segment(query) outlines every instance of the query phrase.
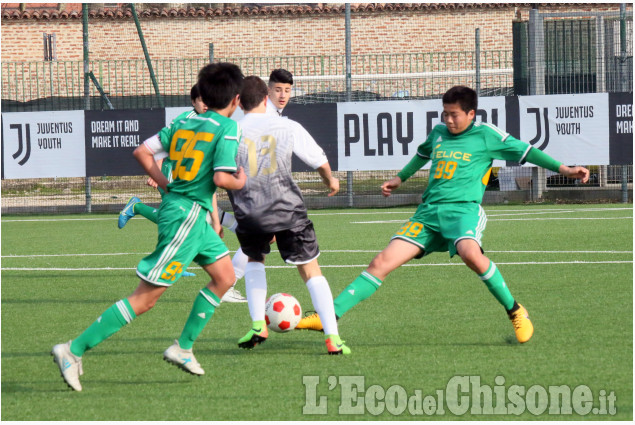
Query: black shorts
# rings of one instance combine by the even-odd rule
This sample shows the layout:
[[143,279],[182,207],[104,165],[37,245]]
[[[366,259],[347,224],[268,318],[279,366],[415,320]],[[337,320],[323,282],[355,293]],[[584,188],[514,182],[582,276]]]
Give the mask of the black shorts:
[[270,243],[274,236],[281,256],[286,263],[295,264],[304,264],[308,263],[319,256],[319,248],[314,229],[313,224],[309,219],[309,222],[298,227],[271,233],[242,233],[237,229],[236,233],[242,249],[247,256],[257,261],[264,261],[264,255],[270,254]]

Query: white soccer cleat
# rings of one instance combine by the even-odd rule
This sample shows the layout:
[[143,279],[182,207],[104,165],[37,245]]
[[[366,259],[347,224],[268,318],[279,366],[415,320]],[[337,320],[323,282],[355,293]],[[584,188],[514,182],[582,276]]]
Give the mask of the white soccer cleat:
[[70,342],[59,344],[54,346],[51,353],[54,358],[54,362],[58,365],[62,377],[69,387],[76,391],[82,391],[82,387],[78,377],[83,374],[82,363],[82,358],[74,355],[70,350],[71,340]]
[[177,366],[189,373],[196,375],[203,375],[205,372],[197,361],[193,354],[192,349],[187,350],[183,349],[179,346],[178,340],[175,340],[175,343],[166,349],[163,354],[164,360]]
[[241,293],[233,287],[231,287],[223,296],[221,299],[222,302],[233,303],[243,303],[247,302],[247,298],[243,297]]

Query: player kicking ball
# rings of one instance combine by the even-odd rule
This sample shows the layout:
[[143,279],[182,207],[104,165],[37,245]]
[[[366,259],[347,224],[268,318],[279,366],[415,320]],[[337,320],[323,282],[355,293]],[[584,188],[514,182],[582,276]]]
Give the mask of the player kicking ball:
[[291,120],[266,113],[267,87],[263,80],[255,76],[246,77],[240,97],[245,116],[240,122],[243,133],[236,160],[238,166],[243,166],[248,177],[243,189],[228,191],[238,225],[236,233],[242,249],[249,258],[245,271],[245,283],[252,328],[238,342],[239,347],[249,349],[264,342],[269,337],[265,319],[265,305],[267,290],[265,266],[265,256],[270,253],[270,243],[274,235],[281,256],[285,262],[296,266],[309,291],[314,307],[323,319],[328,354],[349,354],[350,350],[340,338],[333,306],[333,299],[328,282],[321,272],[317,259],[319,251],[313,224],[308,218],[302,195],[291,174],[292,154],[317,171],[330,191],[329,197],[339,192],[339,181],[332,176],[330,166],[324,152],[301,125]]
[[[212,199],[217,187],[233,190],[243,188],[246,178],[243,169],[236,166],[235,160],[240,138],[240,129],[237,123],[229,118],[238,106],[244,76],[236,65],[227,63],[215,63],[206,66],[198,73],[198,87],[208,112],[174,124],[166,141],[154,136],[135,149],[134,156],[148,173],[165,192],[158,216],[158,240],[155,250],[141,260],[137,267],[137,274],[141,279],[134,293],[111,306],[91,325],[74,340],[53,346],[52,354],[64,380],[73,389],[81,392],[82,357],[84,353],[110,337],[138,316],[150,310],[168,288],[178,281],[182,273],[192,261],[197,262],[210,276],[210,282],[198,293],[180,336],[163,354],[165,360],[194,375],[201,375],[205,373],[192,351],[194,343],[220,304],[220,299],[236,280],[227,248],[219,236],[206,221],[207,214],[212,208]],[[168,181],[156,164],[154,156],[169,151],[167,159],[172,162],[174,173],[172,183]],[[185,156],[186,151],[195,155]]]
[[[396,176],[382,185],[382,195],[387,196],[431,160],[430,180],[416,213],[395,233],[387,247],[374,258],[367,269],[348,286],[334,301],[336,316],[340,318],[353,307],[373,294],[393,270],[415,258],[420,258],[433,252],[449,252],[451,257],[458,254],[466,265],[479,276],[490,292],[504,308],[513,326],[517,340],[521,343],[529,342],[534,330],[526,309],[514,299],[499,269],[482,251],[481,240],[487,219],[481,203],[494,159],[531,163],[586,183],[590,172],[584,167],[568,167],[539,150],[511,136],[493,125],[474,121],[477,104],[477,93],[466,86],[455,86],[446,92],[442,98],[444,123],[436,125],[412,159]],[[322,330],[321,317],[318,313],[302,318],[296,329]]]

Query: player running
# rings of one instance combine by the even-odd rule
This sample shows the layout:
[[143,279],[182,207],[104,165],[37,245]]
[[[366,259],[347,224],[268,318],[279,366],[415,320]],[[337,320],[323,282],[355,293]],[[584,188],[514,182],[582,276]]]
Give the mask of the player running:
[[[155,223],[158,221],[158,208],[152,207],[143,203],[138,197],[132,196],[128,201],[120,213],[118,219],[118,228],[121,229],[126,225],[131,218],[138,214],[146,218]],[[162,128],[156,136],[161,140],[168,140],[172,126],[176,123],[192,118],[207,111],[207,107],[203,102],[196,84],[191,88],[190,95],[193,109],[182,113],[172,120],[170,125]],[[208,217],[209,224],[212,225],[217,233],[221,234],[221,229],[220,225],[227,227],[230,231],[235,232],[235,221],[231,215],[224,212],[217,206],[215,194],[214,196],[212,213]],[[237,289],[235,289],[235,283],[224,295],[221,301],[232,303],[243,303],[247,301]],[[155,157],[157,164],[161,169],[162,174],[171,182],[172,180],[172,161],[163,161],[163,158],[168,154],[164,152],[161,156]],[[148,178],[147,184],[159,190],[162,198],[165,192],[157,184],[152,178]],[[183,277],[195,276],[195,274],[184,270],[181,275]],[[245,271],[236,271],[237,278],[236,281],[242,277]]]
[[[347,287],[334,301],[336,314],[339,319],[353,307],[373,294],[392,271],[411,260],[435,252],[449,252],[451,257],[457,253],[468,267],[476,273],[499,303],[504,307],[515,331],[517,340],[521,343],[527,342],[533,335],[533,326],[524,307],[516,302],[498,268],[482,251],[481,241],[487,218],[480,204],[491,172],[492,160],[497,159],[534,164],[586,183],[590,172],[584,167],[568,167],[528,144],[518,140],[491,124],[474,122],[477,105],[476,91],[464,86],[454,86],[443,95],[443,115],[445,123],[436,125],[410,162],[394,178],[382,184],[382,195],[387,196],[431,160],[430,181],[422,197],[422,201],[415,213],[395,234],[386,248],[373,259],[368,268]],[[296,329],[322,330],[319,312],[302,319]]]
[[[134,156],[148,173],[166,193],[160,206],[158,225],[158,242],[154,251],[139,262],[136,273],[141,279],[137,288],[130,296],[115,303],[100,316],[93,324],[74,340],[53,346],[52,354],[65,382],[74,390],[81,391],[82,357],[85,352],[108,338],[138,316],[150,310],[166,290],[179,279],[183,270],[194,260],[210,275],[211,281],[198,293],[179,339],[163,353],[165,360],[192,374],[203,375],[204,371],[193,355],[192,346],[220,303],[220,299],[236,280],[227,249],[220,237],[207,222],[206,217],[212,206],[212,197],[217,187],[233,190],[243,188],[246,178],[243,169],[237,167],[235,161],[240,135],[239,125],[229,118],[238,106],[244,76],[237,66],[229,63],[215,63],[206,66],[199,72],[198,85],[203,101],[209,108],[207,112],[175,124],[170,131],[168,140],[164,141],[154,136],[135,149]],[[167,159],[173,164],[172,183],[168,181],[156,164],[154,156],[164,151],[169,153]]]
[[333,299],[328,282],[322,274],[317,260],[319,249],[312,222],[308,219],[307,212],[300,190],[293,180],[291,175],[292,153],[296,155],[309,166],[317,170],[332,196],[339,191],[339,181],[332,176],[330,166],[324,152],[301,125],[291,120],[266,113],[267,86],[259,77],[251,76],[245,79],[240,98],[242,107],[246,115],[240,122],[243,132],[243,139],[238,149],[237,164],[244,167],[249,178],[241,190],[228,191],[238,225],[236,234],[244,252],[249,258],[245,273],[245,283],[249,309],[253,324],[248,333],[238,341],[239,347],[249,349],[265,341],[268,335],[265,319],[265,305],[267,286],[264,261],[266,255],[270,253],[270,241],[275,236],[280,255],[288,263],[296,266],[309,291],[314,307],[324,319],[327,350],[329,354],[349,354],[350,350],[340,339],[333,307]]

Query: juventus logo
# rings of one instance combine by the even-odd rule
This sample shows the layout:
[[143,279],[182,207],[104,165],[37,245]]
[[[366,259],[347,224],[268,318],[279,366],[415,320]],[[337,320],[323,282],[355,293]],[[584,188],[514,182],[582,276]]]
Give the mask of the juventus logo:
[[[527,113],[531,114],[535,114],[536,118],[536,136],[529,141],[529,145],[530,144],[540,150],[544,150],[547,146],[549,142],[549,130],[548,109],[546,106],[543,110],[542,118],[541,120],[540,108],[527,108]],[[541,143],[540,141],[542,137],[543,139],[542,132],[543,122],[544,124],[544,139]]]
[[18,124],[11,124],[9,127],[12,129],[17,129],[18,135],[18,149],[12,156],[15,160],[22,155],[24,150],[24,155],[22,159],[18,161],[18,164],[22,166],[29,160],[31,151],[30,126],[29,124],[24,124],[26,136],[25,140],[23,140],[22,131],[22,125]]

